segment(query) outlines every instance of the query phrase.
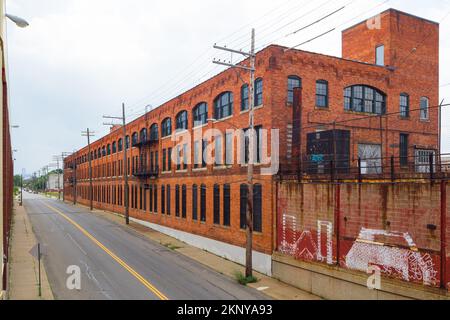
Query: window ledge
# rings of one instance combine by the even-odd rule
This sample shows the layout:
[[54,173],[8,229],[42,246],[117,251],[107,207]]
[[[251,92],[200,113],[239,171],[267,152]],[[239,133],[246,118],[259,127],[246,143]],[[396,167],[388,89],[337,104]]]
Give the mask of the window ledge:
[[234,115],[230,115],[230,116],[223,118],[213,121],[213,123],[218,123],[223,122],[232,118],[233,116]]
[[206,124],[199,125],[192,128],[192,130],[199,129],[200,129],[207,126],[208,124],[209,123],[204,123]]
[[367,112],[359,111],[345,110],[343,111],[347,114],[351,114],[356,115],[354,114],[361,115],[377,117],[383,116],[386,114],[380,114]]
[[233,167],[230,165],[216,165],[218,166],[214,166],[213,169],[216,170],[225,170]]
[[189,171],[186,169],[179,169],[181,170],[176,170],[176,173],[186,173]]
[[326,111],[331,111],[329,107],[329,106],[324,107],[320,106],[315,106],[315,110]]
[[207,167],[203,167],[205,168],[195,168],[191,170],[194,172],[198,172],[207,171]]
[[187,129],[181,129],[183,130],[175,131],[174,135],[177,136],[185,134],[189,132],[189,130]]

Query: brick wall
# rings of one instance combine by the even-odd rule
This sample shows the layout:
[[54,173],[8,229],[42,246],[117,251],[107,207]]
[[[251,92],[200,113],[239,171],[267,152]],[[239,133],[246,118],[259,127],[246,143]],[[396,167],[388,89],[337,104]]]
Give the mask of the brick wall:
[[[157,212],[149,208],[150,200],[150,190],[146,191],[146,210],[139,209],[140,198],[139,189],[142,185],[138,181],[132,180],[129,188],[136,187],[138,191],[138,209],[130,208],[130,216],[145,221],[221,241],[239,246],[244,247],[246,238],[245,231],[240,228],[240,184],[246,181],[237,182],[234,176],[216,175],[213,180],[196,177],[180,179],[167,177],[162,180],[164,184],[159,180],[153,184],[157,186]],[[254,232],[254,249],[262,253],[271,254],[273,249],[272,226],[272,180],[268,178],[254,182],[261,184],[263,193],[262,204],[262,232]],[[230,196],[231,207],[230,214],[231,222],[230,226],[224,226],[223,189],[224,184],[230,184],[231,192]],[[218,184],[220,188],[220,224],[215,224],[213,217],[213,192],[214,184]],[[170,184],[170,210],[170,215],[167,214],[167,203],[165,215],[161,211],[161,188],[163,184],[166,189]],[[206,187],[206,222],[200,221],[200,187],[204,183]],[[94,207],[103,210],[107,210],[124,214],[124,207],[110,203],[94,201]],[[197,220],[193,220],[192,209],[192,185],[198,185],[198,192],[197,196],[198,202]],[[181,207],[181,189],[184,184],[186,188],[186,218],[182,218]],[[176,217],[175,190],[177,184],[180,188],[180,217]],[[106,183],[94,183],[94,190],[97,186],[108,187],[122,185],[122,180]],[[77,202],[89,206],[89,199],[78,196]],[[65,195],[65,199],[69,201],[73,200],[71,193]],[[87,188],[87,183],[80,183],[80,188]]]
[[[361,184],[308,184],[284,181],[278,187],[277,251],[305,261],[318,262],[364,272],[372,265],[379,267],[385,276],[439,288],[441,282],[441,187],[439,183],[434,184],[417,182],[390,184],[367,183]],[[446,218],[449,222],[450,211],[447,203]],[[450,282],[448,271],[444,283]],[[448,251],[450,246],[447,245],[447,263],[449,259]]]
[[[332,123],[337,122],[336,129],[351,130],[351,146],[350,157],[356,163],[359,143],[381,144],[383,157],[399,156],[400,133],[409,133],[409,155],[413,156],[415,147],[437,149],[437,109],[431,110],[429,121],[420,121],[418,112],[412,112],[408,119],[401,119],[397,116],[369,117],[367,113],[345,111],[343,91],[345,87],[361,84],[377,88],[386,94],[388,113],[399,112],[399,96],[401,92],[410,93],[410,109],[418,108],[420,97],[425,96],[430,97],[430,106],[438,103],[437,93],[438,87],[437,72],[416,72],[403,66],[394,72],[386,67],[334,57],[298,50],[290,50],[273,44],[259,52],[256,58],[256,78],[263,79],[263,103],[255,109],[255,125],[260,125],[265,129],[278,129],[280,133],[279,147],[281,167],[286,167],[289,161],[287,157],[289,145],[292,140],[293,108],[287,101],[288,76],[295,75],[302,79],[302,99],[300,103],[302,116],[300,137],[305,155],[307,133],[333,128]],[[246,167],[236,163],[221,170],[209,164],[205,170],[195,170],[192,164],[194,135],[192,113],[195,106],[203,101],[208,104],[208,117],[213,118],[214,99],[223,92],[231,91],[234,97],[233,116],[217,121],[210,121],[199,129],[204,132],[210,128],[224,133],[228,129],[242,129],[248,127],[248,111],[241,111],[241,95],[242,79],[250,78],[247,72],[229,69],[195,87],[126,125],[127,136],[138,133],[145,127],[148,131],[153,124],[157,124],[161,136],[161,123],[169,116],[172,120],[172,129],[175,130],[175,117],[182,110],[188,111],[188,131],[191,135],[189,148],[191,152],[186,170],[177,171],[173,160],[173,167],[160,174],[156,180],[131,178],[131,185],[140,187],[149,184],[157,184],[159,191],[162,185],[172,185],[172,198],[174,198],[174,184],[187,185],[189,201],[192,184],[206,183],[209,194],[208,198],[211,203],[212,186],[218,182],[223,186],[224,180],[232,185],[232,225],[230,229],[215,226],[209,221],[204,225],[198,225],[188,220],[181,221],[145,214],[132,210],[130,215],[238,245],[243,245],[243,233],[235,228],[239,225],[238,215],[239,209],[238,193],[239,184],[246,182]],[[87,146],[65,160],[65,198],[72,201],[73,185],[68,179],[75,178],[77,182],[77,197],[80,202],[87,203],[88,177]],[[264,252],[271,252],[273,248],[273,236],[274,206],[273,177],[262,177],[256,167],[256,178],[263,186],[264,210],[263,233],[256,237],[256,248]],[[94,186],[108,187],[122,185],[122,174],[117,174],[117,168],[123,167],[123,153],[119,152],[93,160]],[[380,36],[390,42],[389,52],[405,50],[422,35],[414,36],[405,44],[398,41],[400,37],[392,28],[395,16],[401,15],[401,26],[408,24],[405,28],[415,28],[423,23],[420,19],[395,11],[385,14],[389,22]],[[162,151],[175,146],[179,134],[173,134],[146,148],[130,148],[128,155],[130,161],[145,154],[158,151],[159,157],[158,166],[162,169]],[[434,53],[430,59],[422,59],[424,54],[435,51],[437,30],[423,48],[427,52],[417,51],[419,71],[425,69],[433,70],[437,63]],[[317,108],[316,103],[316,80],[329,81],[328,108]],[[92,143],[92,150],[97,150],[118,141],[122,136],[121,128],[113,128],[108,135]],[[352,32],[352,37],[359,36],[361,41],[355,44],[356,52],[364,39],[366,31],[357,26]],[[95,207],[122,212],[123,206],[112,207],[103,201],[95,203]],[[325,219],[322,229],[328,233],[329,225]],[[68,168],[69,163],[76,164],[76,178],[73,169]],[[375,51],[374,43],[368,43],[368,50]],[[238,153],[239,142],[235,141],[234,152]],[[305,209],[314,210],[318,208],[307,209],[311,204],[305,201]],[[344,34],[344,43],[351,40]],[[305,192],[310,192],[309,187],[305,187]],[[116,168],[116,173],[112,173],[112,167]],[[435,31],[433,24],[430,30]],[[268,153],[272,150],[269,144]],[[325,203],[321,200],[317,205]]]

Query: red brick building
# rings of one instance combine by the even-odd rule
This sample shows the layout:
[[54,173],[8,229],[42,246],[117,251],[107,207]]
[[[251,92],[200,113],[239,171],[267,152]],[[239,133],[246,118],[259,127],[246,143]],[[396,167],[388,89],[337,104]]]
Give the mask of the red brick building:
[[[268,141],[275,135],[270,129],[279,129],[279,143],[267,145],[268,155],[275,156],[275,147],[279,149],[280,168],[284,170],[300,159],[307,162],[316,157],[308,148],[308,134],[336,129],[348,132],[346,162],[350,168],[360,158],[367,161],[368,173],[387,164],[386,157],[397,156],[400,170],[418,168],[416,161],[436,152],[438,147],[438,120],[439,56],[439,24],[394,10],[388,10],[375,17],[343,31],[343,53],[341,58],[271,45],[259,52],[256,57],[255,124],[257,128],[258,146],[264,145],[266,128]],[[127,125],[127,142],[122,141],[122,129],[115,128],[106,136],[92,144],[94,207],[122,213],[124,202],[123,171],[128,168],[130,175],[130,213],[131,217],[169,234],[240,262],[244,262],[245,231],[242,227],[246,200],[246,145],[241,134],[226,131],[248,128],[248,86],[240,80],[249,78],[246,71],[226,70]],[[256,251],[255,268],[270,274],[270,256],[274,248],[275,238],[277,184],[274,175],[263,175],[260,170],[271,164],[256,165],[254,208],[255,231],[254,246]],[[89,204],[88,150],[86,146],[65,160],[65,200]],[[129,147],[127,164],[122,162],[124,147]],[[264,152],[258,148],[256,159],[263,163]],[[201,161],[200,154],[210,154],[213,161]]]

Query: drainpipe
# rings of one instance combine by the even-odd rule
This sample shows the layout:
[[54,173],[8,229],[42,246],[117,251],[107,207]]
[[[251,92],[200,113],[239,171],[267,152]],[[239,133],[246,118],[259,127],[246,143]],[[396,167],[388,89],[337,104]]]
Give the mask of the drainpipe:
[[299,88],[294,88],[293,95],[294,93],[293,106],[293,118],[292,141],[292,154],[293,164],[296,165],[296,169],[300,180],[302,165],[302,87],[297,87]]
[[446,191],[447,181],[443,180],[441,182],[441,280],[441,289],[447,289],[447,269],[446,271],[447,266],[446,259],[447,259],[446,246],[446,237],[447,223],[446,219],[447,209],[447,204]]
[[340,264],[340,184],[336,183],[335,186],[335,224],[336,244],[336,248],[337,266],[341,265]]

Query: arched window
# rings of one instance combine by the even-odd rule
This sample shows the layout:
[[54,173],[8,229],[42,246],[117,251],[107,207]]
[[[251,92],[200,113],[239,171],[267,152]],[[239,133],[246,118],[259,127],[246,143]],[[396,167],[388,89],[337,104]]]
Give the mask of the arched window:
[[410,109],[409,102],[409,95],[405,93],[401,93],[403,94],[400,94],[400,116],[404,118],[408,118],[409,116]]
[[241,111],[245,111],[249,109],[249,89],[248,84],[244,84],[241,88]]
[[107,146],[107,155],[110,155],[111,153],[111,146],[109,143]]
[[112,152],[113,154],[117,152],[117,144],[115,140],[112,144]]
[[207,103],[203,102],[197,105],[193,110],[193,125],[194,127],[206,124],[208,119],[208,107]]
[[158,129],[158,125],[156,123],[154,124],[150,127],[150,140],[155,141],[157,141],[159,137]]
[[172,129],[171,118],[166,118],[162,123],[162,134],[161,132],[162,137],[170,136],[172,133]]
[[128,149],[130,148],[130,137],[128,134],[126,137],[125,144],[125,148]]
[[214,104],[214,116],[216,120],[219,120],[227,117],[232,115],[233,113],[233,94],[230,92],[224,92],[215,99]]
[[140,134],[140,142],[144,142],[147,141],[147,130],[148,129],[145,128],[141,129]]
[[138,136],[137,132],[134,132],[132,135],[132,146],[135,146],[138,142]]
[[254,92],[255,106],[261,106],[263,103],[263,79],[261,78],[259,78],[255,80],[254,89],[255,90]]
[[420,102],[420,120],[428,120],[429,118],[429,99],[426,97],[421,97]]
[[188,128],[188,115],[187,111],[180,111],[176,117],[176,131],[180,131],[187,130]]
[[106,156],[106,148],[104,145],[102,148],[102,155],[103,157]]
[[120,139],[118,141],[118,152],[124,151],[123,150],[123,141],[124,140]]
[[302,87],[302,82],[301,78],[297,76],[292,75],[288,77],[288,85],[287,102],[290,104],[292,104],[294,100],[294,88],[298,88]]
[[344,93],[344,106],[345,110],[349,111],[369,113],[376,114],[385,114],[386,110],[386,97],[384,93],[377,89],[368,86],[362,85],[356,85],[345,88]]
[[98,158],[101,158],[102,157],[101,148],[98,148],[97,155],[98,153]]

